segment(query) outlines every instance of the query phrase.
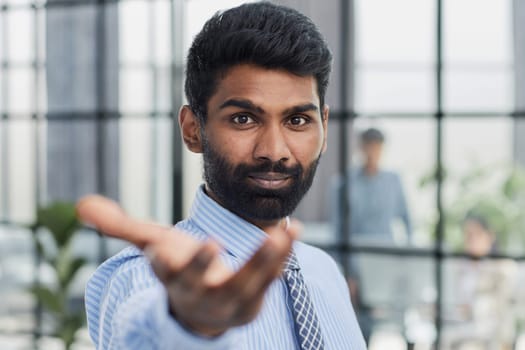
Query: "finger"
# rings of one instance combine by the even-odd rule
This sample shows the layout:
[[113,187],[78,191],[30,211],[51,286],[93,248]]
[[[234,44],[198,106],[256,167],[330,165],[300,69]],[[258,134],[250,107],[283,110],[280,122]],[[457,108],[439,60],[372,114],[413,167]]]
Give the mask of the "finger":
[[303,230],[303,225],[299,220],[292,218],[289,223],[286,230],[293,240],[297,240],[300,235],[300,234]]
[[87,195],[79,200],[76,205],[76,212],[78,217],[83,223],[100,228],[111,228],[118,225],[118,223],[126,219],[125,213],[117,203],[108,198],[98,195]]
[[127,216],[120,206],[115,202],[109,199],[99,195],[88,195],[77,202],[76,209],[77,215],[81,221],[97,228],[107,235],[116,238],[122,239],[134,244],[141,248],[153,243],[161,237],[165,236],[171,229],[157,224],[148,223],[133,219]]
[[186,265],[177,271],[172,271],[167,277],[167,281],[169,285],[178,285],[181,289],[191,290],[195,294],[202,294],[201,290],[205,287],[206,283],[204,279],[205,273],[218,253],[218,247],[214,244],[209,242],[202,245]]
[[284,262],[289,254],[293,241],[292,236],[281,228],[271,229],[269,237],[259,249],[241,269],[229,280],[226,283],[221,291],[225,294],[223,296],[226,300],[228,295],[237,295],[243,298],[249,299],[253,294],[262,290],[266,290],[273,280],[279,276]]
[[206,249],[210,249],[215,252],[209,267],[205,272],[203,278],[206,285],[218,285],[231,277],[232,271],[225,266],[220,259],[217,253],[221,250],[219,246],[216,242],[209,241],[205,243],[200,242],[175,229],[154,243],[147,246],[143,251],[155,268],[154,270],[160,280],[165,281],[176,274],[182,269],[190,264],[190,262],[201,248],[206,245]]
[[257,315],[262,306],[264,298],[266,291],[271,284],[276,278],[268,278],[262,286],[257,290],[255,290],[245,298],[241,299],[235,311],[232,316],[233,321],[235,326],[239,326],[247,323],[253,320]]
[[216,297],[223,307],[229,309],[231,314],[231,322],[235,325],[241,325],[250,321],[256,316],[262,305],[263,298],[267,290],[272,283],[280,274],[282,265],[288,254],[287,250],[281,251],[276,250],[271,241],[267,241],[242,269],[242,270],[227,282]]
[[[293,240],[297,238],[302,228],[302,224],[297,220],[292,220],[286,224],[285,230],[289,240],[284,240],[284,247],[280,252],[277,259],[273,260],[274,264],[271,266],[265,265],[264,258],[258,262],[269,268],[265,273],[257,273],[251,274],[251,279],[243,282],[246,287],[238,298],[236,311],[232,318],[236,325],[241,325],[251,321],[257,314],[262,306],[265,293],[274,280],[282,273],[282,266],[289,254]],[[267,231],[272,237],[280,237],[278,229],[277,228]],[[262,250],[270,247],[262,245],[260,253],[264,254]],[[253,258],[254,260],[259,258],[257,254]],[[255,264],[253,267],[256,268]]]

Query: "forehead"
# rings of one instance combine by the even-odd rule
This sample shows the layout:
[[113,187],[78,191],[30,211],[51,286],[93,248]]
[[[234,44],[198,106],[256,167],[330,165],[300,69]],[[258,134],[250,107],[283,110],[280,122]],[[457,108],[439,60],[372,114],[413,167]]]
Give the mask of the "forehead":
[[311,103],[319,107],[320,102],[317,90],[317,84],[316,79],[312,76],[299,76],[284,70],[278,69],[268,69],[254,65],[244,64],[232,67],[225,73],[219,81],[215,92],[209,100],[208,105],[210,112],[217,108],[225,101],[236,98],[240,98],[248,100],[266,110],[274,110],[307,103]]
[[383,146],[383,142],[379,141],[372,140],[364,141],[361,140],[361,143],[362,147],[367,148],[379,148]]
[[466,220],[464,223],[464,227],[467,232],[468,233],[477,234],[488,233],[488,230],[482,225],[478,222],[474,220]]

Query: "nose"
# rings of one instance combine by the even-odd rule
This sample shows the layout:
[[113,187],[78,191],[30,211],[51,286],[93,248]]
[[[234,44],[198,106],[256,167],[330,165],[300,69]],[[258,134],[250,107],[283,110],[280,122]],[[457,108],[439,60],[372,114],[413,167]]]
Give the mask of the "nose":
[[260,134],[257,140],[254,151],[254,158],[258,160],[269,160],[273,162],[286,161],[292,156],[285,136],[282,129],[281,125],[275,124],[265,125],[260,131]]

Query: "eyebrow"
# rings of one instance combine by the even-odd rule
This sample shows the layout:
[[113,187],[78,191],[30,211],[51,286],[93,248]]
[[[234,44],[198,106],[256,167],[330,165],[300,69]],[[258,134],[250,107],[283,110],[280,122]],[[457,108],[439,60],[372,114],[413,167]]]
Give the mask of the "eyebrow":
[[251,101],[242,99],[229,99],[220,105],[219,109],[223,109],[227,107],[236,107],[252,111],[257,112],[261,114],[265,111],[260,107],[252,103]]
[[[227,107],[236,107],[256,112],[261,114],[265,113],[264,109],[248,100],[242,99],[229,99],[220,105],[219,109],[223,109]],[[291,107],[285,110],[282,114],[287,114],[302,113],[312,111],[319,111],[319,107],[312,103],[307,103],[300,105]]]
[[316,111],[317,112],[319,110],[317,106],[315,104],[311,103],[307,103],[305,104],[296,106],[289,108],[284,111],[284,114],[305,113],[304,112]]

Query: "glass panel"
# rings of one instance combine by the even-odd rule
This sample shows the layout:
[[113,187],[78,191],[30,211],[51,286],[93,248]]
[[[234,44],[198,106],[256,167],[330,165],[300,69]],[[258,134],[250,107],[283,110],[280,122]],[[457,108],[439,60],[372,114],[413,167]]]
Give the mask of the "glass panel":
[[[444,125],[444,156],[446,167],[446,180],[444,188],[445,209],[447,214],[446,227],[446,247],[453,250],[473,252],[472,248],[482,256],[493,252],[517,254],[523,254],[525,242],[523,231],[525,220],[522,210],[523,202],[525,198],[525,177],[523,170],[515,169],[513,161],[513,119],[502,117],[493,118],[446,119]],[[469,243],[474,243],[477,247],[469,248]]]
[[7,180],[8,178],[6,173],[7,171],[7,146],[7,124],[10,122],[6,119],[0,119],[0,219],[5,221],[6,217],[7,197],[8,187]]
[[34,58],[34,15],[33,11],[27,10],[13,10],[6,13],[4,19],[7,23],[7,33],[8,38],[7,43],[7,58],[11,63],[18,62],[30,63]]
[[514,102],[514,82],[513,71],[504,68],[488,67],[492,69],[485,69],[481,66],[480,68],[449,69],[445,71],[444,82],[444,108],[450,112],[459,111],[482,111],[486,110],[493,111],[512,111]]
[[122,113],[146,113],[152,110],[153,106],[153,96],[152,75],[152,71],[148,69],[121,69],[120,74],[119,83],[120,100],[119,98],[120,109]]
[[34,129],[32,120],[16,120],[8,124],[8,134],[7,153],[8,151],[7,178],[10,198],[9,199],[8,208],[9,214],[8,219],[14,222],[23,223],[31,223],[34,219],[36,205],[35,190],[35,168],[36,164],[35,160]]
[[424,63],[428,64],[434,61],[435,53],[435,28],[435,1],[429,0],[399,0],[395,1],[383,0],[360,0],[355,2],[356,9],[355,18],[357,63],[364,64],[375,62],[399,62]]
[[24,114],[28,114],[34,112],[34,77],[32,69],[22,69],[14,68],[7,71],[8,84],[7,97],[7,113]]
[[445,59],[446,63],[458,63],[489,62],[504,65],[512,64],[512,1],[508,0],[464,0],[460,1],[446,0],[444,4],[444,47]]
[[32,0],[3,0],[3,2],[9,5],[28,5],[36,1]]
[[37,104],[36,113],[46,113],[48,110],[48,106],[47,85],[47,81],[46,83],[47,75],[45,69],[38,70],[38,79],[37,92],[36,90],[37,96]]
[[426,113],[431,112],[434,108],[435,103],[434,98],[434,77],[432,71],[430,69],[412,70],[408,71],[404,69],[387,70],[360,69],[356,71],[356,81],[355,85],[356,103],[356,108],[359,113],[401,112],[413,112]]
[[154,2],[155,10],[154,14],[155,18],[154,25],[155,26],[154,31],[155,49],[156,47],[155,56],[155,63],[163,65],[169,65],[171,58],[171,42],[170,29],[171,31],[170,22],[170,4],[168,0]]
[[168,117],[159,117],[154,122],[154,153],[156,160],[152,169],[154,173],[154,187],[152,192],[155,196],[152,203],[154,207],[153,214],[156,221],[167,224],[171,224],[172,192],[172,152],[171,152],[173,132],[173,124],[178,119],[172,119]]
[[37,100],[36,113],[44,113],[47,109],[47,86],[46,81],[47,77],[46,72],[46,22],[47,18],[46,11],[42,10],[37,10],[37,31],[36,35],[37,45],[36,63],[37,65],[38,85],[35,87],[37,96]]
[[146,1],[119,1],[119,42],[120,48],[119,52],[121,62],[128,63],[135,62],[146,63],[150,52],[148,44],[150,38],[151,38],[148,18],[149,12],[150,2]]
[[516,307],[523,307],[523,294],[518,294],[523,283],[523,276],[518,263],[509,259],[499,260],[485,260],[451,259],[444,264],[444,273],[445,279],[443,287],[444,314],[443,312],[444,325],[442,334],[443,348],[448,349],[452,347],[463,349],[511,349],[518,335],[522,331],[523,313],[516,312]]
[[4,74],[4,71],[1,67],[0,69],[0,113],[2,113],[6,112],[6,108],[5,103],[6,96],[4,96],[4,87],[6,83],[5,78],[6,78],[6,74]]
[[[15,336],[9,334],[21,332],[32,332],[34,327],[34,318],[33,313],[34,301],[28,290],[33,281],[34,271],[34,259],[33,255],[34,249],[30,231],[25,228],[8,227],[0,225],[0,272],[2,284],[0,282],[0,328],[5,334],[0,339],[0,344],[7,342],[7,340],[14,341]],[[3,348],[11,348],[9,345]]]
[[[171,72],[169,68],[160,67],[156,69],[157,75],[157,81],[155,106],[157,111],[161,113],[166,113],[170,111],[172,103],[171,98],[172,100],[171,82],[172,78],[171,76]],[[174,111],[178,110],[179,106],[175,106]]]
[[145,218],[150,218],[151,214],[152,188],[152,150],[152,119],[144,117],[140,118],[121,118],[120,129],[120,175],[119,182],[121,203],[129,214],[136,217]]
[[5,15],[3,11],[0,11],[0,113],[4,112],[6,107],[5,104],[5,100],[6,98],[4,89],[6,88],[5,83],[5,73],[3,65],[6,59],[5,55],[6,49],[4,34],[5,20]]
[[435,341],[436,334],[433,308],[437,294],[435,282],[433,278],[435,266],[433,258],[408,257],[403,255],[395,256],[354,253],[350,263],[352,274],[348,281],[360,325],[364,336],[369,342],[369,349],[406,349],[406,342],[421,345],[428,345]]
[[36,56],[38,62],[43,63],[46,61],[46,30],[47,12],[44,10],[37,10],[37,29],[36,38],[38,47],[38,51]]

